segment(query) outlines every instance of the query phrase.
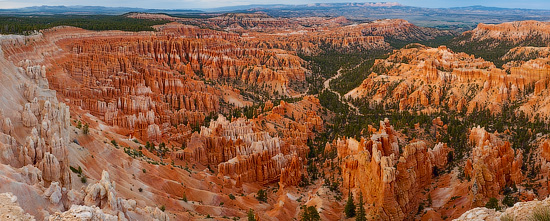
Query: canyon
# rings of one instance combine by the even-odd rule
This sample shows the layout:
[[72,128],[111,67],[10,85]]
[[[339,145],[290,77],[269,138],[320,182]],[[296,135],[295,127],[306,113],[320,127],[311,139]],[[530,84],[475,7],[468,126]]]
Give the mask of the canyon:
[[[2,219],[47,220],[177,220],[228,219],[287,220],[304,217],[306,207],[313,207],[321,220],[345,220],[345,199],[361,200],[368,220],[445,220],[496,219],[503,216],[526,217],[537,207],[548,204],[550,163],[550,139],[547,134],[550,50],[547,46],[529,44],[525,33],[537,32],[546,43],[546,23],[529,21],[489,25],[482,25],[455,38],[465,46],[476,42],[505,41],[515,43],[500,58],[502,66],[476,55],[459,52],[445,46],[430,47],[420,44],[455,35],[452,31],[420,27],[401,19],[386,19],[360,23],[343,17],[273,17],[260,13],[230,13],[204,18],[183,18],[163,14],[129,13],[127,18],[168,21],[151,31],[131,32],[113,30],[93,31],[62,25],[27,35],[1,35],[0,40],[0,211]],[[368,64],[365,55],[378,55],[357,88],[341,94],[332,89],[332,81]],[[495,199],[502,210],[488,208]],[[349,108],[347,112],[334,111],[333,106]],[[335,59],[342,66],[332,67]]]

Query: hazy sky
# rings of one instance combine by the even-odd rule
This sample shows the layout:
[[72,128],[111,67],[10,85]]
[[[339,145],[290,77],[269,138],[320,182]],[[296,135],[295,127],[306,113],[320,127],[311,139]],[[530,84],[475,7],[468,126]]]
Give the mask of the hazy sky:
[[[186,9],[209,8],[225,6],[245,5],[254,4],[299,4],[316,3],[339,2],[374,2],[375,0],[315,0],[92,0],[94,1],[86,0],[0,0],[0,8],[15,8],[31,6],[50,5],[82,5],[105,6],[120,6],[146,8],[167,9]],[[479,5],[500,7],[515,8],[550,9],[550,0],[457,0],[396,0],[394,1],[388,0],[388,2],[398,2],[405,5],[427,7],[450,7]]]

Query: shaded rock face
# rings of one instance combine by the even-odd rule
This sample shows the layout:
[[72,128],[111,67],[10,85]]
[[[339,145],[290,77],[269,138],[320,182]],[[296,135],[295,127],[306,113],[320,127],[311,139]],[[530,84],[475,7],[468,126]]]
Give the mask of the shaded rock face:
[[[0,178],[0,185],[3,192],[12,192],[18,195],[23,207],[38,219],[48,219],[49,213],[67,209],[75,204],[83,204],[99,207],[91,209],[87,207],[64,217],[83,219],[90,218],[107,219],[119,217],[117,220],[131,219],[144,220],[152,219],[167,220],[167,216],[163,212],[150,208],[137,208],[135,201],[116,198],[115,184],[110,181],[108,174],[104,173],[100,184],[94,184],[80,191],[74,189],[69,170],[69,134],[71,130],[69,108],[66,104],[57,100],[55,91],[50,90],[45,66],[41,63],[48,59],[41,57],[59,49],[51,41],[45,40],[44,35],[40,34],[32,36],[0,36],[0,79],[0,94],[11,99],[0,99],[0,164],[2,171]],[[9,219],[14,219],[21,215],[21,219],[28,220],[33,219],[27,214],[19,214],[18,208],[10,208],[14,215]],[[1,208],[11,207],[10,203],[0,202]],[[17,197],[8,195],[12,203],[16,202]],[[24,42],[35,42],[34,47]],[[4,216],[13,214],[1,212]],[[52,55],[49,59],[57,58]],[[49,217],[55,220],[59,218]],[[101,214],[97,216],[92,214]]]
[[[321,24],[327,23],[331,27],[339,27],[333,32],[328,32],[325,25],[319,25],[319,29],[303,35],[311,41],[303,41],[304,36],[298,35],[275,36],[262,34],[248,36],[203,29],[173,23],[157,27],[157,33],[93,32],[68,27],[46,30],[39,36],[32,39],[33,44],[27,45],[20,41],[15,44],[5,44],[5,54],[17,63],[29,63],[23,58],[36,58],[36,51],[46,56],[42,65],[24,65],[22,69],[28,77],[41,83],[25,85],[25,96],[31,101],[40,86],[47,85],[57,91],[57,96],[76,108],[82,108],[109,125],[125,129],[124,133],[156,143],[166,139],[182,143],[183,137],[190,134],[184,127],[203,123],[206,115],[221,111],[220,100],[226,91],[196,79],[203,78],[208,81],[237,81],[273,94],[286,95],[296,94],[292,85],[303,85],[307,72],[303,62],[294,52],[318,51],[320,44],[343,50],[368,49],[388,49],[383,37],[375,35],[391,32],[391,28],[381,27],[400,26],[399,32],[408,33],[415,28],[403,21],[391,20],[352,26],[341,26],[347,22],[341,18],[328,21],[318,18],[310,18],[301,22],[307,23],[312,20]],[[37,108],[38,102],[25,106],[21,116],[24,125],[30,127],[37,125],[48,127],[48,122],[41,122]]]
[[323,131],[322,119],[316,113],[320,107],[319,100],[311,96],[305,96],[302,101],[290,104],[283,101],[277,106],[266,105],[266,109],[259,108],[260,113],[255,119],[234,118],[230,121],[222,115],[218,116],[217,120],[211,121],[209,127],[201,127],[201,131],[192,135],[184,150],[174,151],[170,157],[175,160],[193,164],[198,163],[216,170],[218,178],[228,180],[230,184],[240,187],[244,183],[254,183],[265,184],[279,182],[281,187],[297,185],[306,174],[304,170],[304,165],[309,148],[306,144],[308,140],[314,136],[313,130]]
[[5,60],[5,56],[11,54],[15,47],[19,47],[25,41],[23,37],[13,36],[0,38],[2,49],[0,65],[3,71],[0,76],[3,80],[0,89],[0,93],[11,98],[0,102],[0,162],[18,168],[31,166],[39,169],[41,173],[33,173],[32,181],[43,181],[47,188],[51,182],[57,182],[64,187],[70,186],[71,180],[69,171],[67,146],[69,142],[69,107],[63,103],[58,102],[54,91],[49,90],[45,67],[30,59],[24,59],[18,60],[15,55],[13,60]]
[[[49,216],[49,220],[133,220],[137,219],[142,220],[161,220],[166,221],[170,220],[168,216],[158,208],[144,207],[143,208],[137,207],[136,200],[127,200],[117,196],[116,185],[110,178],[107,172],[103,170],[101,178],[97,183],[91,184],[81,191],[72,190],[68,192],[64,191],[63,196],[67,198],[72,203],[69,210],[62,212],[57,212]],[[45,193],[53,203],[57,204],[62,196],[59,187],[57,183],[53,183]]]
[[[512,77],[516,78],[518,77],[523,78],[524,83],[516,84],[516,88],[512,88],[507,86],[497,86],[502,89],[500,93],[506,92],[510,98],[509,101],[518,101],[527,100],[527,102],[521,102],[520,110],[534,119],[538,114],[540,119],[548,117],[550,106],[548,102],[545,98],[548,94],[548,82],[549,66],[548,61],[550,32],[548,30],[550,23],[546,22],[530,21],[517,21],[498,24],[479,24],[477,28],[463,33],[458,39],[451,43],[456,48],[462,47],[475,46],[472,49],[481,53],[485,51],[495,51],[509,50],[495,61],[495,63],[506,62],[501,68]],[[519,89],[519,96],[512,95]],[[488,95],[497,98],[501,95],[496,95]],[[500,51],[494,55],[501,56]],[[515,83],[507,83],[513,87]],[[505,79],[505,75],[498,78]],[[503,96],[503,102],[507,100]],[[496,86],[492,84],[487,86]]]
[[212,169],[220,179],[226,180],[228,184],[239,187],[244,183],[254,183],[265,184],[279,182],[280,187],[297,185],[305,175],[304,164],[309,148],[306,144],[308,139],[314,136],[313,130],[323,131],[322,121],[316,113],[320,107],[319,100],[307,95],[303,100],[292,104],[281,101],[279,106],[265,105],[269,108],[259,108],[260,115],[252,119],[234,118],[230,121],[220,114],[216,121],[211,121],[209,127],[202,127],[200,133],[194,133],[187,144],[185,150],[174,151],[170,157],[177,162],[205,165]]
[[517,47],[510,49],[501,59],[502,61],[511,62],[507,65],[520,64],[524,63],[527,61],[538,58],[545,58],[549,56],[550,56],[550,48],[548,47]]
[[[339,28],[329,29],[324,29],[316,31],[300,33],[299,34],[291,33],[273,38],[266,38],[263,36],[252,35],[247,41],[249,46],[268,49],[277,48],[291,51],[295,51],[301,54],[312,55],[320,53],[328,49],[344,52],[356,51],[379,50],[386,50],[390,48],[389,44],[385,41],[383,36],[378,36],[366,35],[361,32],[361,28],[357,26],[344,26]],[[363,24],[364,26],[368,26],[368,24]]]
[[399,147],[395,132],[387,119],[380,123],[380,129],[374,133],[369,140],[362,139],[358,141],[353,139],[337,140],[331,145],[336,147],[341,164],[343,180],[343,188],[348,188],[358,195],[360,191],[365,199],[365,205],[369,215],[378,219],[399,220],[415,217],[420,201],[419,193],[431,182],[435,166],[445,166],[449,149],[443,144],[438,144],[431,150],[424,141],[415,141],[403,147]]
[[460,112],[470,113],[481,108],[487,109],[494,113],[501,113],[505,105],[515,102],[521,102],[519,110],[532,118],[544,119],[549,117],[550,103],[546,98],[549,92],[549,56],[550,50],[547,43],[550,36],[547,27],[549,23],[533,21],[523,21],[492,25],[480,24],[476,29],[464,33],[459,39],[464,39],[457,43],[458,47],[468,47],[474,44],[482,44],[476,50],[493,50],[498,47],[511,49],[499,59],[506,63],[499,69],[491,62],[462,53],[456,53],[443,46],[437,48],[428,48],[417,44],[413,44],[394,52],[386,59],[376,61],[371,74],[360,86],[345,95],[349,98],[368,101],[370,105],[379,104],[401,110],[408,110],[416,108],[426,111],[435,111],[444,108]]
[[[288,85],[304,81],[306,72],[302,61],[294,53],[277,49],[269,50],[246,48],[238,35],[199,29],[187,26],[170,24],[159,28],[159,32],[128,33],[115,31],[91,32],[69,27],[52,28],[34,36],[1,38],[0,68],[10,67],[10,71],[0,70],[0,91],[14,99],[0,99],[0,166],[8,168],[6,176],[0,176],[0,182],[9,181],[9,185],[0,185],[2,191],[12,191],[17,194],[30,193],[25,199],[36,197],[36,201],[23,206],[39,219],[47,218],[58,219],[74,216],[95,219],[166,220],[167,216],[157,208],[137,207],[135,201],[122,199],[121,195],[135,197],[132,192],[136,178],[126,181],[119,171],[129,172],[126,163],[137,163],[137,168],[156,168],[132,159],[114,148],[108,157],[117,156],[117,161],[107,166],[120,176],[114,178],[104,173],[98,183],[83,184],[79,181],[71,183],[70,165],[82,166],[89,180],[98,179],[97,169],[102,169],[102,147],[92,150],[92,145],[104,142],[106,134],[113,134],[114,139],[124,136],[154,143],[187,144],[187,150],[171,154],[174,161],[182,160],[210,166],[217,174],[208,179],[222,182],[228,180],[230,185],[239,186],[244,183],[272,184],[277,183],[282,187],[297,186],[305,172],[304,163],[309,148],[305,144],[319,131],[323,131],[323,120],[317,114],[320,108],[319,99],[307,95],[300,101],[269,106],[253,119],[235,119],[230,121],[221,117],[199,133],[191,135],[191,125],[203,124],[207,114],[221,112],[228,105],[221,102],[230,93],[239,95],[239,91],[230,85],[214,84],[210,81],[238,81],[250,86],[265,84],[266,90],[288,95],[296,94]],[[140,206],[162,201],[165,195],[152,192],[139,202]],[[85,136],[69,124],[77,124],[77,120],[87,121],[92,136]],[[180,178],[175,176],[185,172],[164,172],[162,180],[173,181]],[[223,210],[224,214],[235,216],[244,215],[236,209]],[[122,180],[123,186],[118,196],[114,180]],[[70,119],[69,105],[77,115]],[[171,188],[169,194],[178,194],[179,188]],[[198,178],[192,177],[189,182],[195,186]],[[21,182],[20,188],[10,184]]]
[[470,143],[474,146],[471,159],[468,159],[464,170],[466,176],[471,178],[473,181],[472,193],[474,197],[473,204],[479,206],[484,205],[486,200],[491,197],[498,197],[501,190],[522,182],[524,178],[521,169],[523,158],[521,150],[513,150],[509,142],[500,140],[495,134],[488,133],[484,128],[476,127],[478,128],[472,128],[469,137]]
[[[550,175],[550,140],[545,139],[540,142],[536,151],[535,164],[535,168],[539,168],[539,170],[535,175],[537,179],[542,178],[549,177]],[[543,183],[543,187],[550,187],[550,182],[546,181],[548,182]]]

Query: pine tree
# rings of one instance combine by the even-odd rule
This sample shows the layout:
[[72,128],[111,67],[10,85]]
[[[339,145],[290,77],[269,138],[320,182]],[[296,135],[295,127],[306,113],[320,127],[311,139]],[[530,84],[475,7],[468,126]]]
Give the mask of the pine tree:
[[485,207],[491,209],[500,210],[500,208],[498,200],[496,198],[492,197],[492,199],[491,197],[487,203],[486,203]]
[[318,221],[320,220],[320,216],[315,207],[313,206],[308,206],[310,207],[303,205],[305,206],[302,206],[303,211],[302,214],[301,221]]
[[258,201],[263,202],[267,202],[267,191],[266,191],[262,189],[260,189],[257,193],[256,198]]
[[348,195],[348,199],[345,206],[345,214],[347,218],[355,217],[356,213],[356,206],[353,200],[353,196],[351,192]]
[[356,221],[366,221],[366,213],[363,204],[364,204],[363,200],[363,196],[361,192],[359,198],[359,203],[357,211]]
[[254,211],[253,209],[249,209],[248,213],[247,214],[248,221],[256,221],[256,220],[255,216]]
[[89,125],[86,123],[83,127],[82,132],[83,130],[83,134],[87,135],[89,132]]

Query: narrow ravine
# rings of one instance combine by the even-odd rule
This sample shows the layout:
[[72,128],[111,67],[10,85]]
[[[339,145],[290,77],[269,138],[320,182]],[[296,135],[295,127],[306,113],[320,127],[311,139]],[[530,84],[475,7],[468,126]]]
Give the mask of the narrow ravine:
[[[343,67],[342,69],[342,67],[337,71],[337,75],[334,76],[324,81],[323,86],[323,90],[327,90],[337,95],[340,102],[345,103],[354,110],[356,115],[358,115],[363,116],[363,115],[355,105],[348,101],[343,99],[341,95],[337,92],[330,88],[330,82],[335,79],[340,77],[342,74]],[[360,66],[364,61],[362,62],[350,69],[351,70],[352,70]]]

